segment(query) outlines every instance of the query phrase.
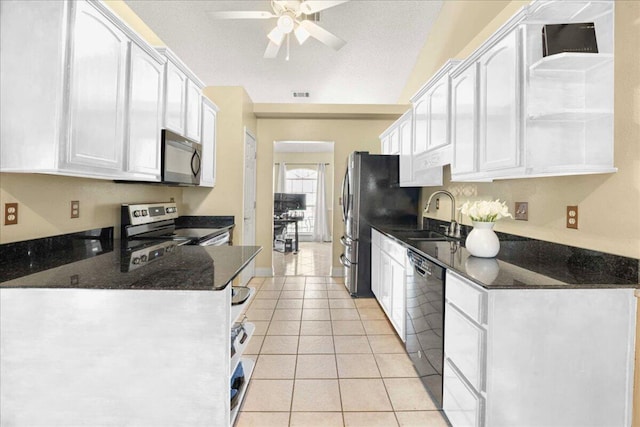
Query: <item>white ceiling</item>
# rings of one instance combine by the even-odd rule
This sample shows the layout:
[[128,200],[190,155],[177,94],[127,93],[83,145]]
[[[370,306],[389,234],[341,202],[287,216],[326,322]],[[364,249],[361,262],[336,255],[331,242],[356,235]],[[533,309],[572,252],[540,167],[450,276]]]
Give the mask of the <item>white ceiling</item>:
[[[267,44],[267,34],[275,25],[275,19],[263,20],[215,20],[208,13],[212,11],[248,10],[271,11],[270,0],[213,1],[209,0],[126,0],[126,2],[158,36],[171,49],[209,86],[244,86],[254,103],[386,104],[396,103],[442,4],[442,0],[353,0],[321,12],[319,25],[348,42],[341,50],[336,51],[311,38],[301,47],[293,37],[290,44],[290,60],[286,62],[284,45],[276,59],[264,59],[263,54]],[[293,91],[311,92],[309,98],[292,98]]]

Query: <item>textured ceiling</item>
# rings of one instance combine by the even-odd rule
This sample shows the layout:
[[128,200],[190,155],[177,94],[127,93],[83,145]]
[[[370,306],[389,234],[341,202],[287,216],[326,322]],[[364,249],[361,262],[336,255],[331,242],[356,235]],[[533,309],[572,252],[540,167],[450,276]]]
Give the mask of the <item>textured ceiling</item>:
[[[353,0],[321,12],[319,25],[348,42],[341,50],[336,51],[311,38],[301,47],[293,37],[290,43],[290,60],[286,62],[284,45],[276,59],[264,59],[263,54],[267,44],[267,34],[275,25],[275,20],[214,20],[209,13],[213,11],[246,10],[271,11],[270,0],[224,1],[126,0],[126,2],[159,37],[209,86],[244,86],[254,103],[388,104],[396,103],[442,4],[441,0],[404,1]],[[293,98],[293,91],[310,92],[310,98]]]

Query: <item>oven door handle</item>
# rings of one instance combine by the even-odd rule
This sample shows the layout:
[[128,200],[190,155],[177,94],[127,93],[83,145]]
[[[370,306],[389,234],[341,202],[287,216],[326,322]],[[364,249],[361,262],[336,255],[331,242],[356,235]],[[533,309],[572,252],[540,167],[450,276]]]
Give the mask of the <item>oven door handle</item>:
[[352,264],[345,256],[346,255],[342,254],[340,256],[340,261],[342,265],[348,268],[351,268]]

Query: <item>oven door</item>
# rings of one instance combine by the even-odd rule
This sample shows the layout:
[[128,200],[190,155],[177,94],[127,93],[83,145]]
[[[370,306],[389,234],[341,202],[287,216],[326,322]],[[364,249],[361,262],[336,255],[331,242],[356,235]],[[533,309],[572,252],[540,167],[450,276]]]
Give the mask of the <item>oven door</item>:
[[167,130],[162,130],[162,182],[183,185],[198,185],[200,181],[201,161],[201,144],[178,135]]

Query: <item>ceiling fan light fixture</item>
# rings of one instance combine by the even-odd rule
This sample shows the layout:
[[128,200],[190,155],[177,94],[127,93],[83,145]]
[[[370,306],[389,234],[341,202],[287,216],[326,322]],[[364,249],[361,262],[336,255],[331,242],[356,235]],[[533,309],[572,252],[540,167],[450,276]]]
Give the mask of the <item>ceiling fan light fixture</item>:
[[301,46],[310,36],[310,33],[301,26],[299,24],[294,31],[295,36]]
[[284,34],[288,34],[292,32],[294,28],[295,24],[295,20],[290,16],[286,14],[280,16],[277,21],[277,28]]
[[279,46],[280,46],[285,36],[285,33],[281,31],[279,27],[277,26],[276,26],[268,33],[267,37],[274,43]]

